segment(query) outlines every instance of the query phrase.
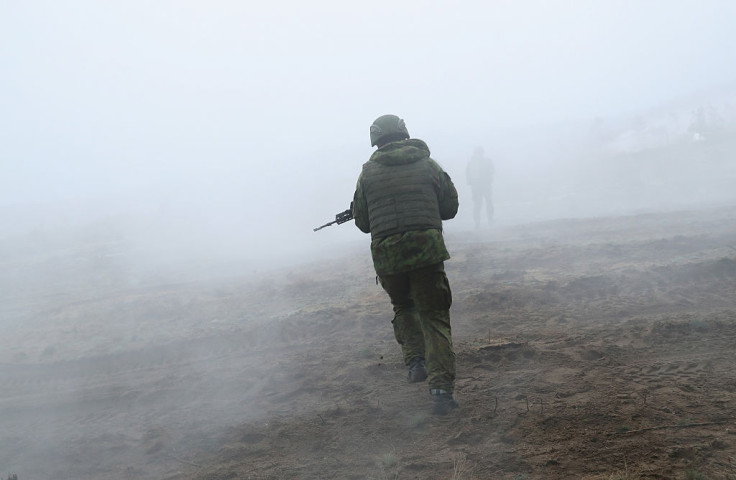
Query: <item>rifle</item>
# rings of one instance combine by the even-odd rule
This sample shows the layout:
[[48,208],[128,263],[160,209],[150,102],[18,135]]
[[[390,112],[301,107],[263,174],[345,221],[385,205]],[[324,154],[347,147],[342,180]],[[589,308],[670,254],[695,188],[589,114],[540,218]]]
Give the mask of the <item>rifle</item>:
[[352,208],[352,203],[350,208],[335,215],[335,220],[327,223],[319,227],[313,229],[315,232],[321,229],[334,224],[341,224],[349,221],[353,219]]

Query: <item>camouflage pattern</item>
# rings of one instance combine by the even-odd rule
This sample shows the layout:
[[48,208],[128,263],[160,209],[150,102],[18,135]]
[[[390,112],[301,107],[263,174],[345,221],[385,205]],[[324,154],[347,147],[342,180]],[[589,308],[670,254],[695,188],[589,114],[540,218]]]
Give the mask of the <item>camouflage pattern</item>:
[[371,250],[375,271],[380,276],[406,272],[448,260],[450,255],[446,248],[441,230],[430,229],[421,231],[413,231],[397,234],[384,238],[376,239],[371,242]]
[[456,372],[455,354],[453,349],[449,311],[452,301],[450,286],[442,263],[399,274],[380,276],[381,285],[390,297],[395,315],[392,321],[397,342],[401,345],[404,362],[407,366],[413,358],[422,357],[426,359],[429,389],[438,388],[452,394]]
[[[371,250],[375,269],[378,276],[400,273],[445,261],[450,258],[443,239],[441,228],[441,220],[453,218],[458,210],[458,193],[449,175],[430,157],[429,149],[424,142],[418,139],[410,139],[390,143],[376,150],[364,167],[357,184],[352,207],[356,225],[361,231],[372,234]],[[436,220],[419,229],[414,226],[398,228],[399,232],[386,236],[376,236],[370,219],[368,200],[365,189],[366,177],[384,174],[400,179],[402,166],[428,177],[437,198],[432,207],[436,210],[423,213],[434,216]],[[392,193],[392,188],[399,189],[383,179],[380,183],[387,191],[381,192],[384,196]],[[420,162],[425,167],[418,170],[412,168]],[[415,202],[407,202],[421,209],[423,204]],[[402,225],[402,218],[395,219],[398,226]]]
[[455,370],[455,354],[453,349],[449,310],[453,300],[443,261],[450,258],[442,235],[442,220],[452,219],[458,211],[458,194],[450,177],[431,157],[427,144],[418,139],[399,139],[380,146],[365,164],[358,180],[352,206],[356,226],[365,233],[372,233],[371,250],[374,266],[382,286],[389,296],[394,310],[393,326],[396,339],[401,346],[404,361],[406,365],[419,356],[425,358],[430,389],[440,389],[451,394],[454,390]]

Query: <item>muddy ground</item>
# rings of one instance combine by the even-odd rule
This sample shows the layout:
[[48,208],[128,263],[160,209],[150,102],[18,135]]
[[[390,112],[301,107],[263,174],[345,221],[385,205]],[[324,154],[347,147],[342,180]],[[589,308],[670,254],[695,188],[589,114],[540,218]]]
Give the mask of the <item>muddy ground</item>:
[[19,479],[430,479],[736,479],[736,207],[583,220],[563,220],[473,232],[450,232],[447,242],[453,257],[446,265],[454,296],[452,316],[458,365],[457,395],[461,408],[446,417],[433,417],[426,385],[409,384],[390,325],[392,313],[386,296],[375,282],[366,241],[326,260],[255,273],[244,266],[227,275],[213,275],[211,269],[173,277],[156,272],[130,272],[125,266],[122,240],[69,241],[52,250],[42,240],[3,244],[0,319],[0,479],[15,473]]

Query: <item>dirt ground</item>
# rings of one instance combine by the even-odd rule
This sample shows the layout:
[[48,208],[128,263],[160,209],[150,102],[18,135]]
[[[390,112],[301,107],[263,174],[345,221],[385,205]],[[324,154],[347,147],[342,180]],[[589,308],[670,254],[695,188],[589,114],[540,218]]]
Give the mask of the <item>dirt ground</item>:
[[475,232],[450,232],[447,241],[453,258],[445,264],[455,300],[451,311],[458,365],[456,396],[462,408],[445,417],[433,417],[426,384],[409,384],[390,325],[392,314],[386,295],[375,282],[366,242],[329,260],[255,273],[169,277],[128,272],[111,239],[50,251],[30,242],[20,247],[5,244],[0,279],[3,333],[0,348],[0,478],[16,473],[19,479],[331,479],[736,479],[736,207],[715,209],[583,220],[563,220]]

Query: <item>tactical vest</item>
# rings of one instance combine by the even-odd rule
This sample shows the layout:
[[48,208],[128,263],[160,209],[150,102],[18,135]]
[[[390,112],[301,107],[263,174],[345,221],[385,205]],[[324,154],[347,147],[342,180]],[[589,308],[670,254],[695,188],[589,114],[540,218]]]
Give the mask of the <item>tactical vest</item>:
[[385,165],[375,161],[367,162],[364,166],[362,176],[362,187],[368,206],[368,212],[372,239],[382,238],[394,234],[417,230],[442,229],[442,222],[440,216],[438,199],[439,183],[436,170],[426,158],[410,163],[395,165]]

